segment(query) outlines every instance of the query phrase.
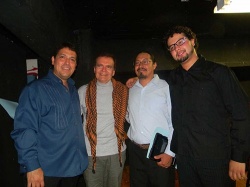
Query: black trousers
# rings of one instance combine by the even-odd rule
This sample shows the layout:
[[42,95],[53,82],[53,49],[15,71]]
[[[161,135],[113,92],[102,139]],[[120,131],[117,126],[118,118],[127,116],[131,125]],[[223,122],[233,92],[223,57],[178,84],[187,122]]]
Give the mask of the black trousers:
[[[71,177],[50,177],[44,176],[44,179],[45,187],[77,187],[78,180],[80,177],[81,176]],[[27,176],[25,173],[24,178],[24,186],[26,187],[27,185]]]
[[173,167],[167,168],[163,168],[158,166],[155,161],[150,160],[146,158],[147,152],[149,150],[139,148],[139,147],[132,142],[128,140],[128,154],[129,158],[130,178],[130,187],[174,187],[175,185],[175,178],[174,169]]
[[179,177],[179,181],[180,187],[235,187],[235,181],[231,180],[228,173],[229,169],[229,160],[227,159],[194,159],[189,157],[177,155],[176,157],[177,161],[177,168]]

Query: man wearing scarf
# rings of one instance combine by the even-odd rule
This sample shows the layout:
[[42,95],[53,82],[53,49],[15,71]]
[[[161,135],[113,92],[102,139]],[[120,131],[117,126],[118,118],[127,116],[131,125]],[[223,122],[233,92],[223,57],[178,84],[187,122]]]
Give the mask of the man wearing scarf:
[[87,150],[89,158],[89,165],[87,169],[84,173],[84,177],[87,187],[120,187],[121,185],[123,167],[125,162],[126,156],[125,149],[126,151],[125,140],[126,134],[124,131],[124,126],[126,111],[128,96],[128,90],[126,86],[112,78],[115,73],[115,59],[113,55],[109,54],[101,54],[96,58],[96,62],[94,68],[95,78],[87,84],[79,88],[79,93],[82,113],[83,115],[83,125],[85,133],[85,138]]

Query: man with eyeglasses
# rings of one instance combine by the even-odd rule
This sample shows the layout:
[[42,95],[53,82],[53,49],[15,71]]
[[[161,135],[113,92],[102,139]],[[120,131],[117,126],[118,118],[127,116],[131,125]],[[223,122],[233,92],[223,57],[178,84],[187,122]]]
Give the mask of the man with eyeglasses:
[[121,185],[123,169],[126,158],[126,148],[125,141],[126,135],[124,131],[124,125],[127,106],[128,95],[128,91],[127,87],[113,78],[116,64],[115,58],[112,54],[102,53],[97,56],[94,68],[95,78],[86,85],[80,87],[78,92],[80,98],[81,110],[84,118],[83,125],[84,128],[87,151],[89,158],[89,164],[84,173],[84,177],[87,187],[120,187]]
[[[130,124],[128,132],[129,141],[128,142],[129,163],[130,173],[130,187],[151,187],[155,186],[160,187],[174,187],[175,178],[174,175],[174,167],[171,167],[172,159],[174,157],[174,153],[170,150],[170,146],[173,129],[171,119],[171,104],[170,100],[169,87],[166,81],[159,79],[158,75],[153,73],[157,65],[154,56],[150,52],[142,51],[136,57],[134,64],[134,70],[138,79],[132,88],[130,88],[129,92],[128,111],[127,120]],[[154,132],[157,127],[160,127],[170,132],[168,138],[169,143],[163,154],[154,157],[159,160],[158,162],[148,159],[147,155],[149,144]]]
[[169,51],[175,61],[179,62],[180,66],[172,70],[168,78],[170,89],[172,108],[172,119],[174,130],[171,149],[176,155],[180,186],[185,187],[231,187],[235,186],[235,180],[244,179],[246,178],[245,168],[249,149],[248,144],[249,128],[250,124],[249,113],[248,99],[244,92],[241,88],[237,79],[230,69],[226,66],[209,61],[202,56],[197,54],[198,43],[195,33],[192,32],[190,28],[182,26],[175,26],[169,30],[165,37],[165,41]]

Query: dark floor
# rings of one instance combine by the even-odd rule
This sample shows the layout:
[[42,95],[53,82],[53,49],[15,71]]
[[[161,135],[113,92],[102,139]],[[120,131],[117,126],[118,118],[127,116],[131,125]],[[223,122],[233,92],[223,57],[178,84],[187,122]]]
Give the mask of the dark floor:
[[[125,166],[124,169],[123,175],[122,186],[120,187],[128,187],[130,186],[129,177],[129,166]],[[250,187],[250,183],[248,186],[246,186],[246,180],[240,180],[236,182],[236,187],[246,187]],[[179,187],[178,179],[178,175],[176,171],[176,178],[175,187]]]

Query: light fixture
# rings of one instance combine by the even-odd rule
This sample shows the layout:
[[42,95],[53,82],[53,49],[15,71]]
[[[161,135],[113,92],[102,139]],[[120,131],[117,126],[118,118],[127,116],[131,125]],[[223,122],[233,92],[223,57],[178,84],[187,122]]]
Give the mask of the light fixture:
[[217,5],[214,9],[214,13],[250,13],[250,0],[217,0]]

